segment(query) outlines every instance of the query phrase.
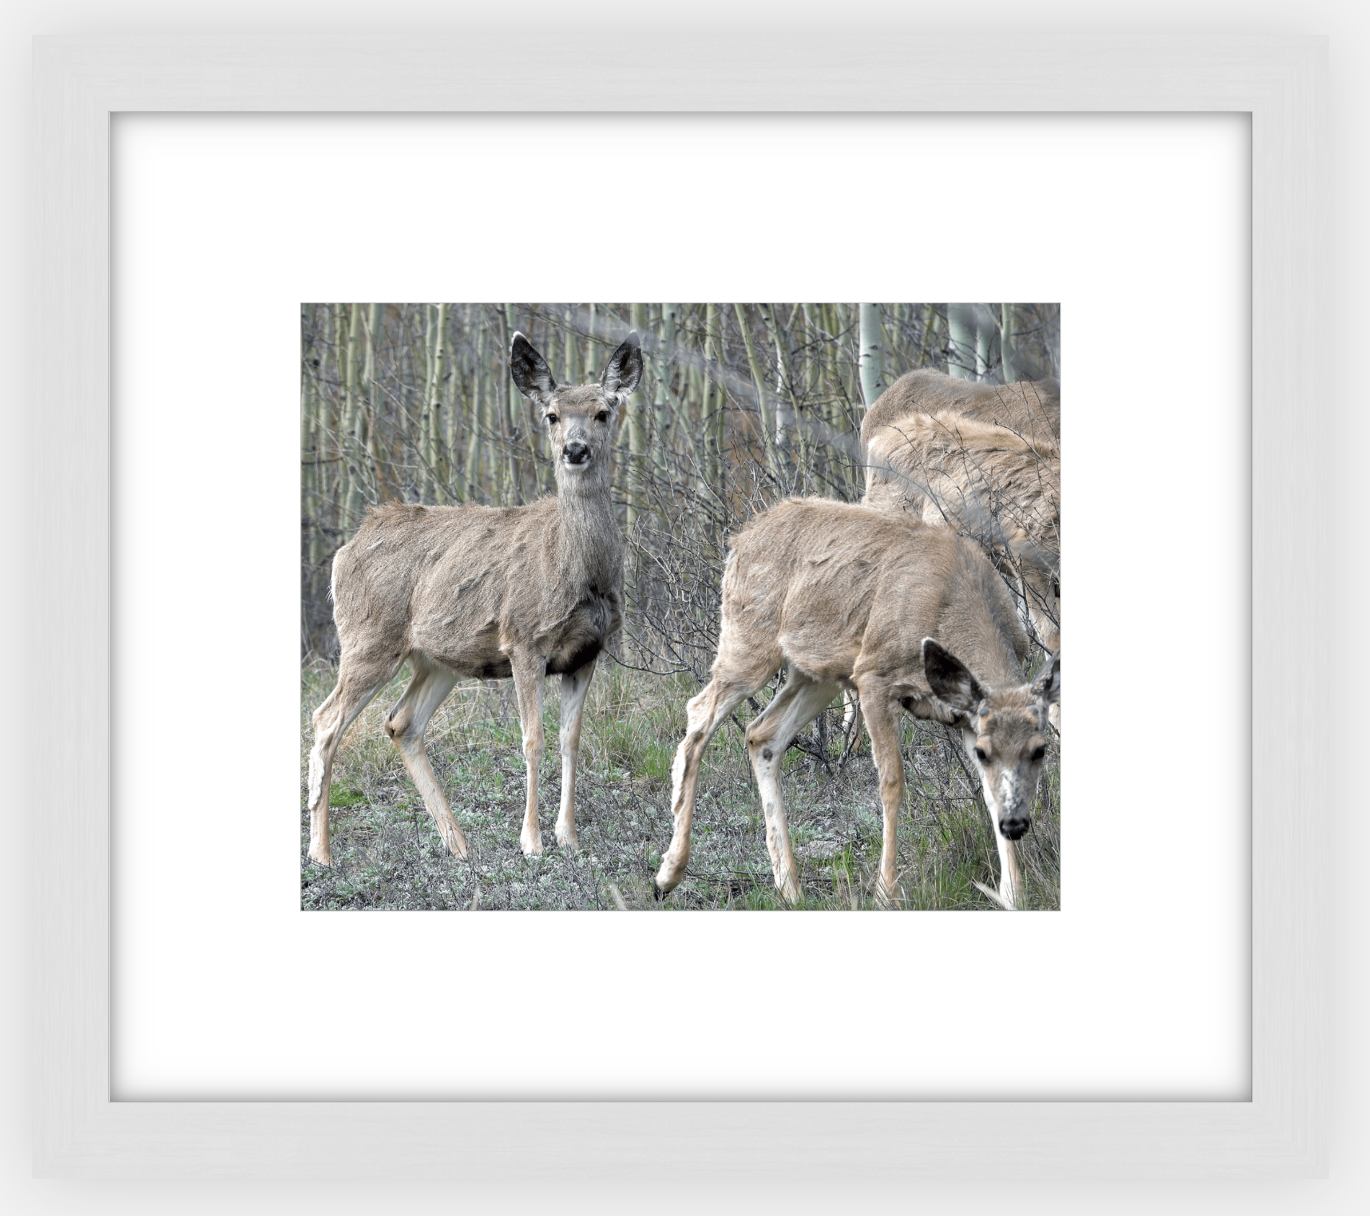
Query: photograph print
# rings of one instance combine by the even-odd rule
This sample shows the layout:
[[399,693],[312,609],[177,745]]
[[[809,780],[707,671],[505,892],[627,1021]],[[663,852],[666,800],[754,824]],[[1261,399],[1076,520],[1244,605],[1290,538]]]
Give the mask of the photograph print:
[[301,908],[308,910],[1055,910],[1060,908],[1060,305],[1037,303],[305,303],[301,310]]

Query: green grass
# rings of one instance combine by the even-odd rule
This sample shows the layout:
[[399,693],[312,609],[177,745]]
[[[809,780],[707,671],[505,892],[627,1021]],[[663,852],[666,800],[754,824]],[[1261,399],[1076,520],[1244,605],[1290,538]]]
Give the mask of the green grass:
[[[302,673],[301,802],[301,904],[306,909],[616,908],[612,885],[630,909],[776,909],[784,906],[773,885],[761,811],[739,726],[727,722],[711,742],[701,767],[688,876],[664,902],[653,899],[652,877],[671,836],[670,767],[685,726],[685,701],[699,689],[688,676],[655,677],[603,661],[595,675],[584,717],[577,785],[578,852],[557,847],[552,829],[560,794],[556,681],[549,681],[544,720],[547,748],[539,773],[543,856],[526,860],[517,844],[526,790],[521,738],[511,682],[463,682],[435,715],[427,734],[430,759],[471,847],[461,862],[447,852],[381,722],[405,686],[399,677],[367,707],[340,747],[330,782],[333,867],[319,867],[307,859],[308,815],[303,806],[312,713],[333,686],[335,669],[307,666]],[[904,749],[907,791],[899,826],[899,907],[989,910],[993,905],[973,884],[998,885],[997,853],[987,814],[958,757],[959,745],[940,727],[905,719]],[[840,705],[826,711],[828,764],[792,748],[782,771],[786,810],[801,876],[804,909],[871,909],[882,837],[876,779],[866,743],[842,770],[837,763],[841,742]],[[1059,908],[1059,759],[1053,747],[1034,808],[1032,831],[1018,844],[1027,908]],[[737,718],[744,725],[754,712],[745,703]]]

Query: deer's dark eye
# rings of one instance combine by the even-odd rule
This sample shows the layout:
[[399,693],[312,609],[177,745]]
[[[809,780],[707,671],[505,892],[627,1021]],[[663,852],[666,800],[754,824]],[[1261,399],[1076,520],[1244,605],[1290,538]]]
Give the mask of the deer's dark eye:
[[984,749],[978,745],[974,747],[974,752],[977,759],[982,762],[987,761],[988,756]]
[[1035,763],[1043,760],[1046,753],[1046,748],[1044,744],[1033,749],[1030,756],[1031,760]]
[[607,410],[600,410],[596,415],[596,421],[603,423],[608,423],[609,415]]
[[558,416],[554,413],[548,413],[546,416],[546,420],[549,425],[555,425],[559,420]]

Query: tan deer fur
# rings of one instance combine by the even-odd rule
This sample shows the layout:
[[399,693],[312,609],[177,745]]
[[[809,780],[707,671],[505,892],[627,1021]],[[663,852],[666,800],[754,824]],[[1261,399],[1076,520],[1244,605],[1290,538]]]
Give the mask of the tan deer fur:
[[785,668],[787,679],[745,734],[762,804],[775,884],[791,903],[802,897],[779,785],[780,762],[792,739],[844,688],[855,689],[868,726],[879,777],[884,832],[877,893],[886,901],[896,898],[896,823],[904,788],[898,724],[900,710],[959,727],[988,802],[1002,870],[997,894],[1006,907],[1015,906],[1021,887],[1013,841],[1025,833],[1043,759],[1048,705],[1059,699],[1059,657],[1053,656],[1034,682],[1024,683],[1021,666],[1030,649],[1008,588],[978,546],[946,529],[926,527],[900,513],[815,498],[789,500],[757,516],[733,538],[724,571],[719,645],[708,686],[687,704],[687,730],[672,765],[674,833],[656,877],[658,893],[670,892],[685,875],[700,759],[709,740],[740,702]]
[[423,740],[427,723],[459,678],[514,678],[529,783],[520,843],[528,856],[542,852],[537,806],[537,769],[544,750],[541,710],[545,675],[561,675],[562,802],[555,828],[557,842],[575,847],[574,786],[582,710],[599,650],[621,624],[622,538],[609,493],[612,440],[619,405],[636,387],[643,367],[635,333],[613,353],[598,384],[558,388],[545,363],[521,333],[513,335],[509,367],[520,390],[541,408],[555,458],[557,494],[517,507],[429,506],[391,502],[371,510],[354,537],[334,557],[332,586],[341,651],[338,684],[313,716],[315,738],[309,770],[310,858],[330,865],[329,784],[332,761],[345,731],[369,701],[407,661],[413,678],[384,723],[446,845],[455,856],[464,857],[468,846],[431,769]]
[[1024,595],[1035,626],[1047,649],[1059,649],[1060,457],[1058,445],[1046,438],[1032,439],[1001,426],[947,410],[930,413],[914,411],[872,426],[868,418],[862,429],[866,463],[866,491],[862,500],[873,507],[903,509],[933,526],[947,526],[982,541],[990,551],[1002,554],[1006,567],[1022,578]]
[[932,369],[919,369],[901,376],[883,392],[871,406],[863,420],[862,435],[864,441],[872,430],[912,413],[954,412],[968,418],[1005,427],[1028,439],[1060,444],[1060,403],[1059,384],[1056,380],[1022,381],[1007,385],[996,385],[952,377]]

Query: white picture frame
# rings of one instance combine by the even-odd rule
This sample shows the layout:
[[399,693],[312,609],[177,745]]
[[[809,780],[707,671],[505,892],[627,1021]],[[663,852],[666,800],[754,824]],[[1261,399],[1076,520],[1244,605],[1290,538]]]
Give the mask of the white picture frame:
[[[458,1177],[491,1183],[511,1175],[646,1182],[686,1159],[693,1179],[752,1178],[802,1165],[805,1178],[1255,1177],[1325,1174],[1327,1157],[1327,771],[1314,706],[1329,702],[1324,639],[1306,637],[1302,604],[1325,593],[1327,564],[1321,369],[1326,311],[1325,40],[1275,37],[1020,37],[796,34],[715,38],[696,33],[636,45],[632,35],[523,35],[516,50],[501,36],[51,38],[36,41],[39,253],[35,305],[49,321],[39,334],[36,474],[60,508],[36,516],[38,650],[53,677],[34,692],[32,753],[39,769],[65,778],[35,792],[37,1014],[35,1168],[40,1175],[98,1177]],[[693,1102],[115,1102],[110,1100],[110,395],[110,115],[122,111],[252,111],[679,110],[1230,111],[1250,113],[1252,146],[1252,961],[1252,1094],[1250,1102]],[[589,49],[621,66],[612,73],[578,73],[571,66]],[[1296,636],[1308,662],[1275,662]],[[62,739],[87,740],[75,763]]]

